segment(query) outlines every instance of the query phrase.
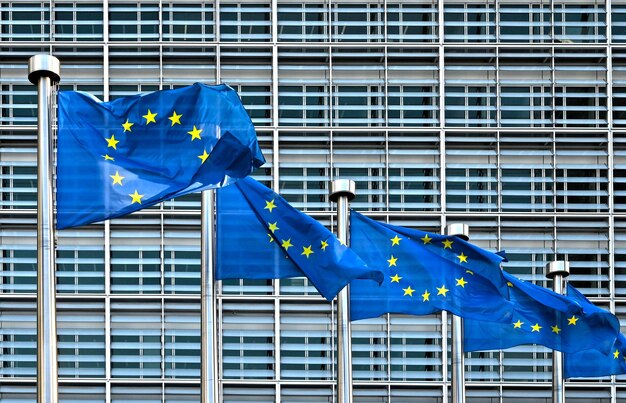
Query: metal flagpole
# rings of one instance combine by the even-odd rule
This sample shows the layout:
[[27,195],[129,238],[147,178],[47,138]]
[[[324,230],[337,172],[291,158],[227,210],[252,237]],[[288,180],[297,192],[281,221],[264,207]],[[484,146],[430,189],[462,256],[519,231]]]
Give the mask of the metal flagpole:
[[52,177],[53,179],[53,151],[51,131],[52,95],[52,86],[60,81],[60,63],[58,59],[45,53],[30,57],[28,67],[28,80],[38,86],[38,139],[37,162],[38,171],[37,200],[37,399],[38,403],[58,403],[57,333],[56,328],[54,222]]
[[[552,403],[565,403],[563,372],[563,353],[553,349],[552,360]],[[553,291],[559,294],[563,294],[564,287],[563,286],[564,280],[569,274],[569,262],[565,261],[552,261],[546,267],[546,277],[553,280]]]
[[[337,357],[338,365],[338,385],[337,398],[338,403],[352,403],[352,374],[351,351],[351,330],[349,314],[349,284],[338,294],[337,301],[337,333],[338,353]],[[346,179],[336,179],[331,184],[330,200],[337,203],[337,236],[340,242],[348,245],[348,219],[349,211],[348,204],[355,196],[355,192],[356,186],[354,181]]]
[[[452,372],[452,403],[465,403],[465,386],[464,365],[463,342],[463,323],[462,318],[456,315],[452,315],[451,324],[451,331],[452,339],[451,350]],[[451,223],[446,226],[445,231],[446,235],[457,237],[467,241],[469,240],[469,226],[461,223]]]
[[215,287],[214,274],[215,270],[214,249],[215,230],[214,221],[214,212],[215,190],[206,190],[202,192],[201,205],[201,403],[217,403],[219,399],[219,385],[217,366],[218,355],[217,350],[217,324],[215,314]]

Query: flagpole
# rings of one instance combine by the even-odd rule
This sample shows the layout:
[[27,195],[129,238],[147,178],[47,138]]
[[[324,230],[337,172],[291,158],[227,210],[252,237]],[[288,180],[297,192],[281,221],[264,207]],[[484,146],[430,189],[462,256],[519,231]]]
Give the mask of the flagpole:
[[[352,403],[352,374],[351,351],[351,330],[349,314],[349,284],[337,295],[337,342],[338,346],[337,365],[338,380],[337,403]],[[356,186],[354,181],[346,179],[335,179],[331,184],[330,200],[337,203],[337,236],[340,242],[348,245],[348,229],[349,201],[355,197],[355,192]]]
[[[452,339],[451,350],[452,372],[451,386],[453,403],[465,403],[465,384],[464,365],[463,342],[463,323],[462,318],[456,315],[452,315],[451,322],[451,333]],[[469,240],[469,225],[460,223],[451,223],[446,226],[445,231],[446,235],[460,238],[467,241]]]
[[214,208],[215,190],[204,190],[201,197],[201,403],[217,403],[219,399],[219,383],[217,365],[218,356],[217,349],[217,324],[215,316],[215,292],[214,269],[215,265],[214,252],[215,227],[214,222]]
[[[553,349],[552,360],[552,398],[553,403],[565,403],[563,372],[563,353]],[[565,261],[552,261],[546,267],[546,277],[553,280],[553,291],[558,294],[563,294],[563,279],[569,275],[569,262]]]
[[52,96],[52,86],[60,81],[60,62],[56,57],[45,54],[40,54],[30,57],[28,65],[28,80],[38,86],[38,111],[37,188],[37,403],[58,403],[58,383],[57,350],[55,269],[53,193],[52,181],[53,175],[53,150],[51,132]]

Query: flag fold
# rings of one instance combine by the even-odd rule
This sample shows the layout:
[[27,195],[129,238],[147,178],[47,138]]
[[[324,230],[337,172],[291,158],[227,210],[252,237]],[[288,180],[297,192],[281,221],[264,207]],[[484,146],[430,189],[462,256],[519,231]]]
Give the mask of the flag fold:
[[227,85],[210,86],[197,83],[188,87],[120,98],[110,102],[102,102],[90,94],[77,91],[60,91],[58,98],[59,108],[57,183],[57,229],[73,227],[122,216],[163,201],[193,192],[227,185],[250,174],[253,169],[262,165],[265,161],[257,142],[254,127],[235,91]]
[[486,350],[504,349],[525,344],[536,344],[567,353],[575,353],[589,348],[604,352],[609,351],[619,331],[619,324],[616,318],[608,312],[602,313],[584,306],[577,300],[554,292],[545,288],[519,279],[514,276],[504,272],[509,286],[510,301],[513,307],[511,318],[508,323],[497,323],[490,321],[466,320],[464,324],[464,348],[466,352]]
[[280,196],[252,178],[246,178],[239,181],[234,185],[220,189],[217,193],[217,212],[216,279],[220,280],[237,278],[250,279],[272,279],[296,277],[307,277],[325,299],[331,300],[352,280],[358,278],[365,279],[375,285],[383,281],[383,274],[380,270],[368,267],[353,251],[341,243],[329,230],[312,218],[294,208]]
[[[564,354],[564,378],[581,377],[598,377],[622,374],[626,374],[626,338],[623,334],[619,333],[615,339],[611,334],[603,335],[609,339],[602,340],[603,334],[594,332],[591,336],[596,343],[605,347],[609,344],[612,344],[606,353],[595,349],[590,349],[577,352]],[[588,314],[597,316],[598,320],[607,322],[607,325],[611,325],[619,327],[618,319],[611,313],[594,305],[578,290],[569,283],[566,291],[568,296],[579,303]]]

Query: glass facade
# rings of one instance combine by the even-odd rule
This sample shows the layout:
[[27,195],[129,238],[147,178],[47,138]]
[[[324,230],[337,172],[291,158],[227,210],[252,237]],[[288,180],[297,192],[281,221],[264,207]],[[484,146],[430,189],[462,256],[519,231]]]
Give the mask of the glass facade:
[[[35,53],[53,53],[63,63],[61,89],[87,90],[103,99],[203,82],[225,82],[237,89],[255,124],[268,163],[253,176],[278,190],[293,204],[331,228],[335,225],[328,181],[341,176],[356,180],[358,195],[350,206],[384,222],[438,232],[450,221],[470,224],[472,242],[491,250],[507,249],[510,261],[504,265],[510,273],[550,288],[543,266],[556,258],[571,261],[570,281],[597,304],[615,312],[626,323],[626,2],[594,0],[456,0],[301,0],[200,0],[0,1],[0,402],[35,401],[36,339],[35,309],[36,243],[36,88],[27,81],[27,59]],[[128,217],[57,233],[57,288],[60,394],[62,402],[199,402],[200,350],[200,196],[192,195],[157,205]],[[221,393],[225,402],[332,402],[336,392],[336,311],[304,278],[278,281],[225,281],[218,285],[219,364]],[[420,317],[393,315],[353,323],[354,402],[447,402],[450,396],[449,317],[445,314]],[[551,398],[551,352],[543,347],[525,346],[499,352],[470,353],[466,356],[467,402],[548,402]],[[567,402],[626,402],[626,376],[567,381]]]

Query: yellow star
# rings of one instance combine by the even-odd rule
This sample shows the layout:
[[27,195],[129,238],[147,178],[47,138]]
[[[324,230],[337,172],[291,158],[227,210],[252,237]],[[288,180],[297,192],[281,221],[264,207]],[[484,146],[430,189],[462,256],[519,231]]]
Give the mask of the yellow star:
[[459,258],[459,263],[463,263],[463,262],[467,263],[467,257],[462,251],[461,255],[458,255],[457,258]]
[[456,279],[456,286],[460,286],[464,288],[465,284],[467,284],[467,280],[466,282],[462,276],[460,279]]
[[201,164],[202,164],[209,158],[209,154],[204,150],[203,154],[198,156],[201,160]]
[[513,287],[513,284],[511,282],[507,282],[507,286],[509,287]]
[[120,176],[118,171],[116,171],[115,175],[110,175],[110,176],[113,180],[113,185],[117,184],[122,185],[122,180],[126,177]]
[[573,315],[571,318],[568,318],[568,325],[576,325],[579,318],[578,318]]
[[275,206],[274,201],[275,199],[270,200],[272,201],[265,201],[266,205],[264,208],[264,209],[268,209],[270,213],[271,213],[274,208],[276,208],[276,204]]
[[141,194],[140,195],[136,189],[134,193],[135,194],[129,194],[129,195],[132,199],[131,205],[132,204],[136,203],[141,204],[141,199],[145,196]]
[[399,283],[400,279],[402,279],[402,277],[401,277],[397,274],[393,275],[395,276],[390,276],[392,284],[394,282]]
[[124,123],[122,125],[124,129],[124,132],[129,131],[129,132],[131,131],[131,127],[135,124],[134,123],[130,123],[127,118],[127,121]]
[[116,144],[120,142],[119,141],[115,139],[115,138],[113,134],[110,138],[105,138],[108,144],[107,146],[116,149]]
[[558,326],[559,325],[554,325],[556,326],[551,326],[552,332],[556,333],[557,335],[559,334],[561,330]]
[[328,243],[326,241],[322,240],[321,243],[321,250],[326,251],[324,250],[328,247]]
[[174,111],[172,116],[168,118],[172,122],[171,126],[173,126],[175,124],[181,124],[180,119],[182,117],[182,113],[181,115],[177,115],[175,111]]
[[268,233],[269,241],[267,242],[271,243],[274,242],[274,239],[272,235]]
[[157,116],[157,113],[151,113],[150,109],[149,108],[147,114],[142,116],[142,117],[146,119],[146,125],[147,125],[152,122],[152,123],[156,123],[155,117]]
[[470,270],[466,270],[466,274],[467,273],[471,275],[474,275],[474,272]]
[[531,326],[532,330],[531,332],[540,332],[541,327],[542,328],[537,322],[535,325]]
[[395,234],[394,238],[390,239],[392,243],[392,246],[397,245],[399,245],[400,240],[402,240],[402,238],[400,238],[396,235]]
[[303,253],[302,251],[301,255],[305,255],[307,258],[308,259],[310,255],[314,253],[312,249],[312,245],[307,246],[309,247],[303,247]]
[[620,354],[618,349],[617,348],[613,354],[614,358],[614,359],[618,359],[619,355]]
[[430,238],[428,234],[424,234],[426,235],[422,238],[420,239],[422,240],[424,244],[428,244],[433,239],[431,238]]
[[449,290],[445,288],[445,283],[441,288],[437,288],[438,292],[437,296],[438,295],[443,295],[445,297],[447,292],[449,291]]
[[273,222],[275,223],[268,223],[268,227],[271,232],[273,233],[280,228],[277,226],[277,222]]
[[387,260],[389,264],[389,267],[394,266],[396,266],[397,258],[396,258],[392,255],[390,259],[388,260]]
[[286,239],[288,240],[282,240],[281,246],[287,251],[289,247],[291,247],[293,246],[290,241],[292,240],[290,239]]
[[514,323],[513,322],[514,328],[521,328],[521,327],[524,323],[525,322],[520,322],[522,321],[518,319],[518,321]]
[[110,156],[107,154],[102,156],[105,160],[105,161],[107,160],[114,161],[114,158]]
[[450,248],[451,250],[453,242],[454,241],[446,239],[448,240],[446,240],[442,241],[443,245],[444,245],[444,249]]
[[407,288],[403,289],[404,293],[404,296],[408,295],[412,297],[412,295],[415,290],[413,289],[409,286]]
[[188,132],[187,133],[191,135],[191,138],[192,142],[194,139],[201,139],[200,133],[202,132],[202,129],[197,129],[195,125],[193,126],[193,130]]
[[423,302],[428,301],[430,296],[430,292],[429,294],[428,290],[424,290],[426,291],[421,295],[423,298]]
[[345,241],[341,239],[339,240],[338,240],[340,244],[341,245],[343,246],[347,246],[346,241]]

